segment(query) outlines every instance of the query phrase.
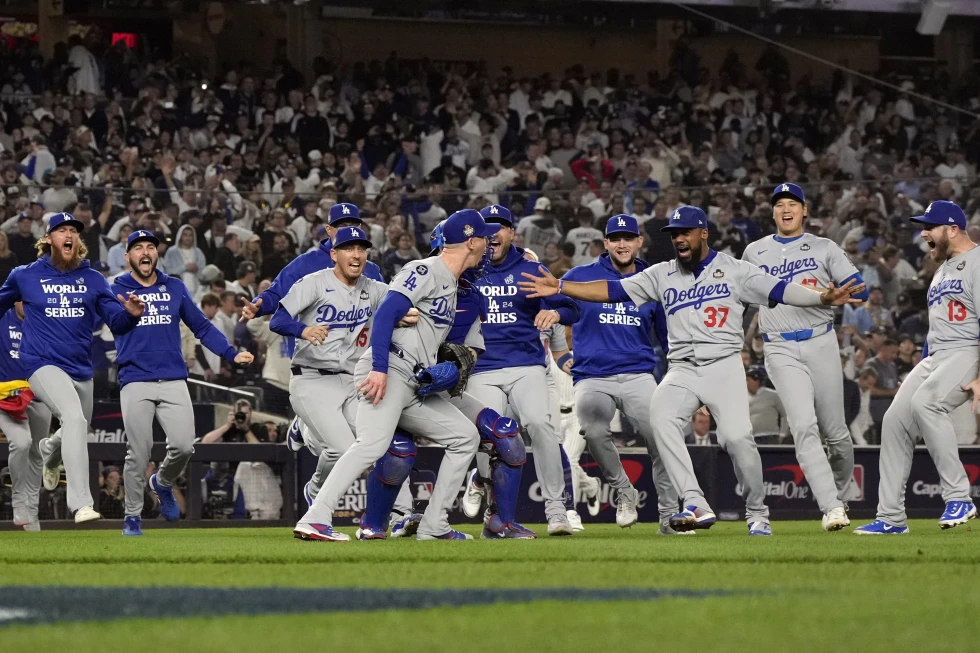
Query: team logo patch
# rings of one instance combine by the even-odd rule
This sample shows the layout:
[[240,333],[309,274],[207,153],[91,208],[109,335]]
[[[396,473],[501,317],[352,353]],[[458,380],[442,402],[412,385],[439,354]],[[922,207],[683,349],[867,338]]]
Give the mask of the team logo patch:
[[463,232],[465,236],[470,237],[472,236],[474,232],[474,228],[470,225],[465,225],[463,228]]
[[76,281],[77,284],[84,284],[84,278],[77,278]]
[[965,261],[958,264],[958,266],[956,268],[957,271],[962,271],[965,267]]
[[367,300],[370,298],[369,294],[366,290],[362,290],[360,294],[360,299],[363,300]]
[[426,275],[428,271],[427,266],[421,264],[416,267],[416,273],[423,276]]
[[714,279],[715,278],[723,278],[724,276],[724,272],[720,269],[716,269],[713,274]]
[[505,283],[509,284],[513,283],[514,279],[513,275],[508,275],[504,280]]
[[164,285],[160,285],[159,288],[159,290],[161,293],[166,292],[166,286]]
[[810,245],[806,244],[802,244],[800,248],[801,251],[809,251],[810,249]]

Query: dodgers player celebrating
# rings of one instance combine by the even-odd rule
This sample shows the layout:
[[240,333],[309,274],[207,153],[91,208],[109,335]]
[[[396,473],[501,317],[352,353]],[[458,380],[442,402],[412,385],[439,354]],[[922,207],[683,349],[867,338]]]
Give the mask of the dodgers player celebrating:
[[25,314],[20,359],[32,390],[61,422],[62,427],[53,437],[42,440],[39,444],[46,468],[56,468],[64,460],[67,483],[67,504],[77,523],[98,519],[102,516],[93,509],[93,499],[90,493],[87,430],[93,407],[93,372],[91,358],[91,340],[95,324],[101,319],[118,336],[135,328],[146,307],[135,294],[113,296],[105,278],[84,260],[88,251],[79,235],[85,225],[66,212],[51,216],[47,235],[36,244],[41,257],[37,261],[14,269],[0,289],[0,312],[7,312],[18,300],[23,302]]
[[192,405],[186,382],[187,370],[181,351],[180,321],[185,322],[206,348],[230,362],[245,365],[252,363],[253,355],[247,352],[239,353],[197,307],[183,282],[178,278],[169,276],[157,269],[159,241],[150,231],[139,230],[129,234],[126,255],[131,271],[117,278],[112,287],[114,294],[132,293],[144,302],[146,310],[133,330],[116,338],[116,343],[122,417],[127,436],[127,455],[124,467],[125,491],[125,515],[123,535],[142,536],[140,515],[144,505],[145,470],[150,459],[153,436],[153,419],[157,418],[166,435],[168,452],[157,472],[149,478],[150,489],[159,497],[161,514],[167,521],[177,521],[181,513],[171,488],[193,454],[195,431]]
[[[445,247],[439,255],[408,264],[394,278],[374,318],[370,347],[355,366],[354,375],[357,388],[362,394],[356,416],[356,440],[338,461],[310,509],[294,528],[294,535],[299,538],[326,541],[348,541],[350,537],[331,528],[332,515],[340,498],[355,479],[387,451],[396,426],[445,446],[446,450],[432,495],[418,530],[417,539],[472,539],[450,528],[447,516],[480,439],[476,426],[439,393],[420,398],[417,375],[436,363],[437,350],[448,334],[455,318],[457,283],[464,271],[480,264],[488,246],[488,238],[497,232],[500,226],[487,224],[475,210],[462,210],[451,215],[444,227]],[[395,330],[395,325],[413,306],[419,310],[419,321],[415,328]]]
[[934,259],[941,262],[928,291],[929,330],[922,360],[906,377],[884,417],[881,438],[879,500],[876,521],[854,530],[855,534],[870,535],[904,534],[909,532],[905,510],[905,496],[915,443],[922,436],[939,473],[945,509],[939,521],[941,529],[952,528],[976,517],[977,509],[970,497],[970,483],[960,459],[950,413],[973,396],[972,408],[975,413],[980,396],[980,379],[978,375],[978,349],[980,309],[980,250],[966,233],[967,219],[960,206],[948,201],[932,202],[923,215],[910,219],[923,227],[922,235]]
[[[641,307],[630,301],[619,303],[581,303],[581,317],[574,326],[576,354],[571,370],[576,392],[575,403],[590,451],[610,485],[617,490],[617,524],[624,528],[636,524],[638,494],[626,475],[608,425],[618,408],[645,440],[651,457],[660,513],[660,534],[669,535],[678,534],[669,524],[670,517],[678,511],[678,497],[657,450],[651,424],[650,399],[657,386],[653,372],[657,362],[651,338],[654,328],[666,347],[666,325],[662,307],[659,302],[651,302]],[[584,282],[600,280],[622,280],[645,270],[649,266],[635,256],[643,244],[636,219],[628,215],[615,215],[606,222],[605,251],[596,263],[572,268],[562,279],[566,282]]]
[[[487,274],[476,283],[476,288],[488,299],[488,312],[483,325],[486,352],[478,358],[468,390],[479,402],[501,414],[505,414],[509,403],[529,433],[534,450],[534,463],[544,500],[549,535],[571,535],[573,530],[568,520],[564,499],[565,479],[558,435],[549,415],[550,397],[545,369],[546,359],[540,332],[549,330],[555,323],[572,324],[579,318],[579,310],[574,301],[564,298],[538,300],[520,292],[517,285],[521,272],[540,269],[540,265],[524,258],[524,250],[511,244],[515,233],[509,209],[492,204],[479,212],[486,221],[501,226],[492,241],[493,255]],[[488,460],[480,453],[477,460],[484,469]],[[476,473],[470,475],[469,484],[475,483]]]
[[[823,306],[803,308],[777,304],[777,307],[760,306],[759,327],[763,337],[766,368],[785,408],[796,447],[796,455],[823,516],[822,525],[826,531],[836,531],[850,525],[844,508],[854,468],[853,445],[844,415],[843,383],[839,370],[839,346],[833,329],[834,309]],[[778,234],[754,242],[745,249],[742,259],[785,281],[798,283],[811,288],[826,287],[831,281],[841,286],[852,280],[863,285],[863,279],[841,248],[831,240],[803,232],[803,224],[807,211],[803,190],[795,184],[786,183],[775,187],[771,201]],[[853,295],[856,299],[867,300],[868,291]],[[820,436],[823,432],[829,453],[824,453]]]
[[0,338],[4,351],[0,357],[0,427],[9,442],[9,464],[12,486],[13,523],[27,531],[39,531],[38,505],[41,482],[42,459],[37,443],[50,433],[51,413],[44,404],[33,398],[19,355],[22,338],[22,305],[18,303],[0,318]]
[[670,232],[677,258],[657,264],[627,278],[583,282],[559,281],[542,269],[542,277],[525,273],[521,288],[539,297],[563,294],[586,302],[633,302],[638,306],[651,302],[661,302],[665,310],[668,330],[668,372],[653,394],[650,406],[655,441],[672,483],[683,499],[685,510],[670,518],[670,526],[679,531],[710,528],[716,519],[699,486],[688,451],[683,440],[683,429],[700,405],[705,404],[717,420],[719,444],[731,455],[738,481],[745,492],[749,535],[771,536],[764,489],[761,461],[752,434],[744,372],[739,354],[745,341],[742,326],[743,303],[785,303],[796,306],[838,305],[853,301],[851,295],[864,289],[852,281],[837,289],[832,284],[822,293],[771,276],[754,266],[708,248],[707,218],[699,207],[683,206],[675,210],[663,231]]

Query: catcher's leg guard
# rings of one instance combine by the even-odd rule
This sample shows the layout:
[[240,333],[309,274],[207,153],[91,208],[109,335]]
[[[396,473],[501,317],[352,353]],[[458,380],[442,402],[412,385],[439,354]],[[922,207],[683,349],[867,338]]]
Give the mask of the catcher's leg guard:
[[526,452],[523,440],[520,435],[518,424],[512,419],[500,416],[496,411],[486,408],[478,415],[477,424],[483,446],[492,447],[491,459],[492,499],[495,510],[502,522],[509,523],[516,521],[516,507],[520,488],[521,468],[526,460]]
[[560,455],[564,476],[564,482],[565,488],[563,496],[563,501],[566,510],[575,510],[574,493],[574,479],[571,464],[563,446],[560,445]]
[[411,436],[401,431],[396,431],[388,450],[377,462],[368,475],[366,509],[361,518],[361,526],[383,531],[387,530],[389,517],[403,483],[409,477],[418,450]]

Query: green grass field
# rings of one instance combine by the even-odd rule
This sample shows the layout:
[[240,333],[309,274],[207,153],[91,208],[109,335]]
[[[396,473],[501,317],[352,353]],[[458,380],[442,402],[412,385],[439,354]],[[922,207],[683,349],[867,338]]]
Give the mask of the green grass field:
[[[143,538],[125,539],[116,531],[0,532],[0,624],[16,613],[11,586],[261,588],[240,594],[264,601],[261,587],[313,588],[680,588],[692,590],[739,589],[732,595],[619,601],[548,601],[423,609],[312,613],[301,604],[282,610],[291,614],[259,616],[246,607],[232,616],[173,619],[161,617],[104,621],[63,621],[42,625],[0,625],[0,652],[31,651],[176,651],[409,650],[432,651],[654,651],[658,649],[702,651],[976,651],[980,645],[980,537],[967,526],[943,533],[933,521],[913,522],[910,536],[856,537],[848,531],[827,535],[816,522],[776,522],[774,538],[748,538],[743,523],[719,523],[709,532],[683,538],[655,537],[655,525],[640,525],[624,532],[614,526],[592,526],[574,537],[504,542],[417,542],[413,540],[339,544],[300,542],[287,529],[149,530]],[[202,603],[192,614],[211,614],[215,606]]]

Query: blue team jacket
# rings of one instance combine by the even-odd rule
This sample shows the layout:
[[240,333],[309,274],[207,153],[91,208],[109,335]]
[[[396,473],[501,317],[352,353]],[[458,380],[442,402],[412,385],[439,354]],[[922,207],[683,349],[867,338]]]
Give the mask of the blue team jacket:
[[206,348],[232,362],[237,353],[221,331],[214,327],[194,302],[185,285],[179,278],[169,276],[157,269],[157,283],[146,288],[128,273],[118,277],[112,287],[113,293],[125,295],[129,291],[141,297],[146,304],[146,308],[135,329],[115,338],[120,387],[132,382],[187,379],[187,369],[182,352],[180,328],[180,320],[184,321]]
[[538,275],[540,264],[524,258],[524,249],[512,246],[505,260],[498,266],[490,265],[485,276],[474,285],[486,299],[486,313],[483,325],[483,333],[487,351],[477,359],[475,373],[522,366],[545,365],[545,353],[538,330],[534,325],[534,318],[541,309],[556,309],[562,316],[561,323],[568,325],[578,320],[580,312],[575,301],[563,295],[541,299],[528,299],[526,294],[518,288],[517,283],[524,280],[520,273],[527,272]]
[[[256,299],[261,298],[263,302],[259,309],[258,316],[275,313],[281,300],[299,279],[309,274],[328,268],[335,267],[330,255],[332,244],[331,239],[322,239],[318,248],[300,255],[283,268],[267,290],[257,295]],[[385,283],[380,269],[375,263],[367,261],[364,267],[363,274],[370,279]]]
[[446,342],[462,345],[474,322],[485,318],[486,306],[486,300],[481,293],[472,288],[465,289],[461,280],[457,294],[457,304],[453,323],[446,338]]
[[22,339],[22,326],[23,322],[17,315],[15,309],[11,308],[0,319],[0,345],[4,349],[0,356],[0,382],[18,381],[28,379],[19,360],[19,351]]
[[42,366],[56,366],[78,382],[92,379],[91,344],[93,331],[100,317],[116,335],[126,334],[136,326],[138,319],[130,315],[112,292],[106,279],[90,267],[88,260],[83,260],[78,268],[71,271],[61,272],[51,264],[49,255],[44,255],[36,261],[13,269],[0,290],[0,313],[11,309],[16,301],[24,301],[25,317],[20,355],[25,374],[29,377]]
[[[651,337],[651,330],[655,331],[661,343],[666,341],[666,318],[660,302],[651,302],[638,307],[632,301],[619,303],[577,302],[581,311],[580,319],[573,326],[574,360],[572,368],[573,383],[588,378],[599,378],[628,373],[654,373],[657,360]],[[631,275],[623,275],[613,265],[608,254],[604,252],[595,263],[576,267],[565,273],[563,280],[575,282],[586,282],[602,280],[621,280]],[[635,262],[637,274],[649,265],[638,258]]]

